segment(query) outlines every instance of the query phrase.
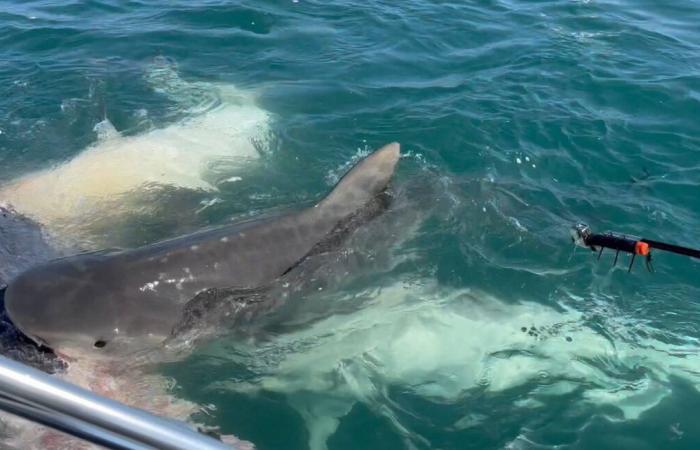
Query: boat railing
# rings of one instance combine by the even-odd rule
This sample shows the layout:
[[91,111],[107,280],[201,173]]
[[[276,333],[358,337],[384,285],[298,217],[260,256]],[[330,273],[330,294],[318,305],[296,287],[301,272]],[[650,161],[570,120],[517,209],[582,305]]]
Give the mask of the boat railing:
[[218,440],[189,428],[183,423],[163,418],[104,397],[7,358],[0,356],[0,409],[29,420],[107,448],[130,450],[157,449],[172,450],[213,450],[232,449]]

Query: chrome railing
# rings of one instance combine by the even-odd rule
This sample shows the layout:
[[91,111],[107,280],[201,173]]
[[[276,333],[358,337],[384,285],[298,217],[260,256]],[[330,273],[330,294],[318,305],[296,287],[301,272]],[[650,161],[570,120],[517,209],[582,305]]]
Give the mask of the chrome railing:
[[0,356],[0,409],[77,437],[108,448],[131,450],[156,449],[179,450],[221,450],[230,448],[219,441],[196,432],[181,423],[159,417],[103,397],[34,369]]

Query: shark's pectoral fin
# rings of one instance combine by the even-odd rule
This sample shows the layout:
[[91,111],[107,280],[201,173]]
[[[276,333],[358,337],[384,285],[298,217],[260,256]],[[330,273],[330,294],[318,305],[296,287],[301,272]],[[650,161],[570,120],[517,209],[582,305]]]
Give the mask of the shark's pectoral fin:
[[314,246],[306,256],[307,257],[316,255],[340,249],[349,236],[362,225],[366,224],[387,210],[391,204],[392,198],[392,192],[388,189],[384,189],[369,200],[364,206],[340,221],[328,235]]
[[299,270],[300,266],[307,263],[309,259],[321,255],[333,253],[342,248],[342,244],[348,239],[350,235],[362,225],[370,221],[381,214],[389,208],[392,200],[392,194],[389,189],[385,189],[369,200],[364,207],[351,214],[338,222],[338,224],[322,239],[314,245],[306,255],[298,261],[293,264],[282,273],[281,277],[292,278],[290,274]]
[[225,322],[232,322],[253,305],[263,303],[267,298],[267,288],[214,288],[205,290],[199,293],[192,299],[185,304],[179,320],[172,329],[168,340],[175,340],[182,339],[184,335],[189,339],[199,336],[207,331]]

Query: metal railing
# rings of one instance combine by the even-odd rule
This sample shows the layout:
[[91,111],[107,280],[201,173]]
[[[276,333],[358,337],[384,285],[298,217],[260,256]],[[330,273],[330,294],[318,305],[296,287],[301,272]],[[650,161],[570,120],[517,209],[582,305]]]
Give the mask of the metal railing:
[[77,437],[108,448],[131,450],[155,449],[174,450],[221,450],[230,448],[219,441],[199,433],[176,421],[161,418],[141,410],[129,407],[116,401],[108,399],[34,369],[0,356],[0,409]]

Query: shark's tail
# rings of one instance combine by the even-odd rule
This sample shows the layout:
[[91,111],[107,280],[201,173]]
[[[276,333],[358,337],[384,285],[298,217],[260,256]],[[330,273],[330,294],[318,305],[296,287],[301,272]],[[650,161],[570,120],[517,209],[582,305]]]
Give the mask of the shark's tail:
[[396,143],[390,143],[375,151],[357,164],[347,173],[341,179],[330,193],[316,206],[322,209],[324,213],[342,217],[352,214],[369,202],[386,188],[394,172],[400,153],[400,145]]

